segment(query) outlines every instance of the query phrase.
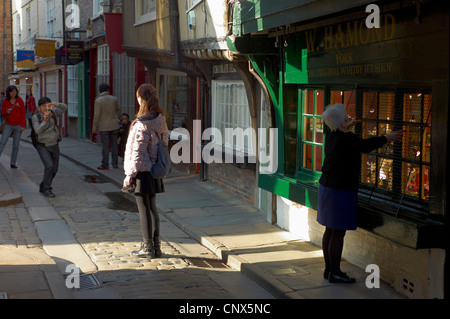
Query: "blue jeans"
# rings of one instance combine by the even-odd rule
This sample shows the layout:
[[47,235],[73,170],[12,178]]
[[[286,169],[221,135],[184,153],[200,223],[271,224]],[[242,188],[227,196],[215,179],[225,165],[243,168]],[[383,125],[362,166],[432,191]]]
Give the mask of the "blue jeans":
[[52,189],[52,182],[58,170],[59,162],[59,145],[58,144],[51,146],[37,145],[37,151],[39,155],[44,166],[44,175],[43,180],[40,185],[40,192],[44,192]]
[[102,145],[102,167],[107,168],[109,167],[109,149],[111,146],[111,154],[112,160],[111,162],[113,167],[118,167],[118,145],[117,141],[118,137],[118,130],[114,130],[112,131],[99,131]]
[[13,145],[11,157],[10,162],[11,165],[16,165],[17,163],[17,159],[19,150],[19,146],[21,134],[21,125],[12,125],[6,124],[0,140],[0,155],[1,155],[6,144],[12,133],[13,135]]

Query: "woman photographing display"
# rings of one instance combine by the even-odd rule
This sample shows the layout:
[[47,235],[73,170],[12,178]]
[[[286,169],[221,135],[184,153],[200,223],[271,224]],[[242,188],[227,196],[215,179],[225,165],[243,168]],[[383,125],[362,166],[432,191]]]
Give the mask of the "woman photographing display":
[[352,283],[356,281],[340,270],[340,264],[343,247],[343,242],[346,230],[355,230],[357,226],[357,195],[359,183],[359,177],[361,166],[361,153],[367,153],[378,148],[391,141],[401,141],[404,131],[397,131],[387,135],[363,139],[349,130],[360,120],[350,119],[343,104],[328,105],[322,116],[326,124],[330,129],[326,136],[325,145],[325,157],[322,169],[322,175],[319,181],[318,210],[317,221],[326,228],[322,240],[322,246],[325,262],[324,278],[334,283]]

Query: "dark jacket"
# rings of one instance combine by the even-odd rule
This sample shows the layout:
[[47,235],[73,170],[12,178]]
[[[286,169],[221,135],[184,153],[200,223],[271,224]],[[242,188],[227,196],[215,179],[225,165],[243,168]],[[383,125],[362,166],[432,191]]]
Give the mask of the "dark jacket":
[[322,169],[322,175],[319,181],[320,184],[332,188],[352,191],[357,192],[359,183],[359,178],[361,167],[361,153],[368,153],[384,145],[387,141],[386,137],[382,136],[363,139],[351,132],[331,131],[327,133],[325,141],[325,157]]

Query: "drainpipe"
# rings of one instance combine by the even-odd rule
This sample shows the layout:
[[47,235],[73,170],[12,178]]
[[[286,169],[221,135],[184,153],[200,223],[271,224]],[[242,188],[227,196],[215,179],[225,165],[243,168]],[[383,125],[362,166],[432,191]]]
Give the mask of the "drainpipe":
[[2,14],[3,18],[3,32],[2,36],[3,40],[3,54],[2,58],[3,68],[2,81],[1,88],[2,92],[6,87],[7,72],[6,67],[7,66],[6,57],[7,48],[6,41],[6,0],[3,0],[3,10]]
[[[172,44],[172,48],[174,52],[174,69],[185,73],[192,76],[200,78],[201,87],[200,92],[201,113],[200,117],[202,121],[202,133],[205,127],[207,116],[207,105],[204,100],[204,92],[207,81],[205,77],[202,73],[198,72],[185,68],[181,64],[180,38],[179,25],[179,13],[177,0],[170,0],[169,5],[170,3],[170,16],[171,34]],[[200,178],[203,182],[207,180],[207,164],[203,160],[202,156],[200,156],[201,161],[200,164]],[[204,146],[202,141],[201,149],[202,151]]]

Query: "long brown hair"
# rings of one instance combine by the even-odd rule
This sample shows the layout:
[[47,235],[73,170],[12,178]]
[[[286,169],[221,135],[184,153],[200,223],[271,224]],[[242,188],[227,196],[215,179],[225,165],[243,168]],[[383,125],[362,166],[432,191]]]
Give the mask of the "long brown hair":
[[159,100],[157,96],[155,87],[150,84],[142,84],[138,89],[136,93],[136,98],[141,97],[141,102],[140,107],[137,114],[136,113],[136,118],[144,114],[153,112],[160,113],[165,116],[163,111],[159,104]]

